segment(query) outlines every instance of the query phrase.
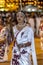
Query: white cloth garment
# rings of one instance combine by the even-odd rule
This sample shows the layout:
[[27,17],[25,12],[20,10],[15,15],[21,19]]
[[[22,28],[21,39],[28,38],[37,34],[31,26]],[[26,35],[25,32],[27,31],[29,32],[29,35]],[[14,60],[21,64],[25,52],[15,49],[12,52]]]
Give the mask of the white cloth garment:
[[36,25],[37,29],[36,34],[39,35],[39,29],[41,18],[42,17],[36,17]]
[[34,18],[29,18],[29,22],[34,32],[35,32],[34,26],[35,24],[34,25],[34,21],[35,23]]
[[[20,52],[22,52],[23,49],[28,52],[24,54],[21,54],[21,56],[20,59],[18,59],[20,65],[31,65],[31,58],[30,58],[30,55],[32,54],[32,59],[33,59],[33,65],[37,65],[36,53],[35,53],[35,46],[34,46],[34,34],[32,28],[28,26],[26,26],[20,32],[18,30],[15,25],[15,27],[13,27],[14,37],[16,37],[16,40],[18,44],[24,44],[28,42],[31,42],[31,46],[28,46],[28,47],[24,47],[19,50],[16,44],[16,45],[13,47],[13,51],[12,51],[12,58],[14,58],[13,54],[14,55],[14,50],[16,50],[17,53],[16,54],[20,54]],[[12,60],[11,60],[11,65],[14,65],[12,64]],[[18,36],[17,33],[18,33]],[[16,35],[17,35],[17,38]],[[18,32],[19,32],[19,33]],[[35,58],[35,59],[34,58]]]

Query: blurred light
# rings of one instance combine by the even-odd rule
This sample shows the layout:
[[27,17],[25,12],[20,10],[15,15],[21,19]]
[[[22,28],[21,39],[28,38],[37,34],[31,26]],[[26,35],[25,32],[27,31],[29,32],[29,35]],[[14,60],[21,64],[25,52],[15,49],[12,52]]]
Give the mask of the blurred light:
[[28,12],[31,12],[31,9],[27,9]]
[[4,11],[3,7],[1,10],[0,8],[0,11]]
[[[0,0],[0,10],[4,11],[3,10],[6,10],[7,11],[7,10],[11,10],[12,9],[12,11],[18,9],[20,4],[19,2],[20,2],[20,0]],[[43,4],[43,2],[37,1],[37,0],[23,0],[23,1],[26,1],[25,3],[24,2],[22,2],[22,4],[24,6],[28,4],[28,5],[35,5],[35,6],[38,6],[38,8],[43,8],[40,6],[40,4],[42,5]],[[30,7],[30,9],[29,8],[26,8],[26,11],[32,12],[31,11],[37,11],[37,9],[35,9],[34,7],[32,8],[32,6]],[[5,8],[3,9],[3,8]],[[22,1],[22,0],[21,1]],[[7,9],[8,8],[8,9]]]
[[36,9],[32,9],[33,12],[38,11]]
[[25,11],[32,12],[36,12],[38,10],[36,6],[30,5],[26,6],[22,9]]

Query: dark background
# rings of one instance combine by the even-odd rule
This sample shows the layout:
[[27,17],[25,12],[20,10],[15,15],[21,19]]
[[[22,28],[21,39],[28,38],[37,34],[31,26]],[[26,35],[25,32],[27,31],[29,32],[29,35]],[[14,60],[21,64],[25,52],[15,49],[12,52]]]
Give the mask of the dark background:
[[37,0],[41,2],[42,1],[43,3],[43,0]]

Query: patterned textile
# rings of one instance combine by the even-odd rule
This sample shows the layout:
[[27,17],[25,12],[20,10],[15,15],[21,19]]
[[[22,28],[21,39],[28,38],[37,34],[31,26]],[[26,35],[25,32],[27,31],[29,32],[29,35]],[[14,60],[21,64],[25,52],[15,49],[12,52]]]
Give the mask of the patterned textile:
[[3,60],[4,55],[5,51],[5,43],[0,43],[0,60]]
[[[15,27],[13,27],[14,36],[16,38],[16,42],[14,43],[15,44],[12,51],[12,59],[11,59],[11,65],[31,65],[31,59],[30,57],[32,52],[33,63],[34,65],[37,65],[37,61],[36,61],[35,48],[34,48],[34,35],[33,34],[32,28],[28,26],[25,27],[20,31],[16,28],[16,26]],[[23,47],[19,49],[19,47],[17,46],[17,44],[24,44],[28,42],[31,42],[31,45],[26,47]],[[35,59],[34,59],[35,56]],[[18,42],[16,43],[16,42]]]
[[4,54],[7,52],[6,46],[7,48],[8,45],[7,39],[8,33],[6,29],[6,27],[3,27],[0,31],[0,62],[6,61],[4,60],[8,58],[6,58],[4,57],[8,54]]

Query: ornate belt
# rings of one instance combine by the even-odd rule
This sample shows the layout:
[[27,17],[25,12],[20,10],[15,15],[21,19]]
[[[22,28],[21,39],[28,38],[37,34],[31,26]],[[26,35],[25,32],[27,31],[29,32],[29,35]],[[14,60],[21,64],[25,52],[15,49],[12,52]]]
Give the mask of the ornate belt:
[[24,44],[17,44],[17,45],[19,48],[31,46],[31,42],[28,42]]

